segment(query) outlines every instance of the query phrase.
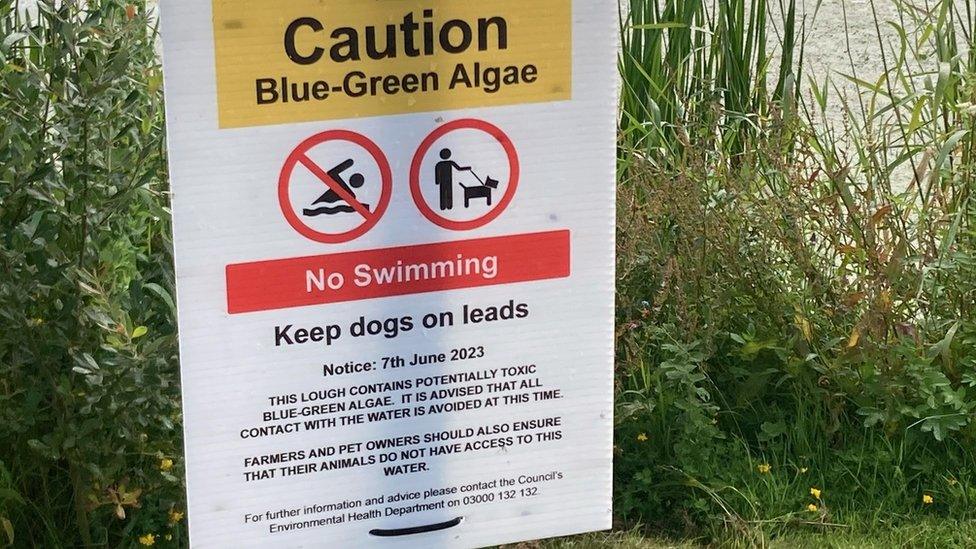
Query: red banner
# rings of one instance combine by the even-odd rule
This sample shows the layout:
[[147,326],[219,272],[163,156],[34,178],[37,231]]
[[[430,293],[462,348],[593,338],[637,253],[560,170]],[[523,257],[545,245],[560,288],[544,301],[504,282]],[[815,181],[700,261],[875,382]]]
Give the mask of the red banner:
[[570,231],[556,231],[457,241],[228,265],[226,271],[228,313],[235,314],[430,292],[569,277],[570,273]]

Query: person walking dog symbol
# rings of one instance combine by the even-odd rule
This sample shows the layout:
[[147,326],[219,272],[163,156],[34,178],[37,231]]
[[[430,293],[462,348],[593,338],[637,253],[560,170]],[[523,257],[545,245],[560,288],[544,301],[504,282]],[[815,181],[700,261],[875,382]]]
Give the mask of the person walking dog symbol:
[[462,183],[458,183],[463,190],[464,202],[464,207],[469,208],[473,199],[485,199],[487,206],[492,206],[492,193],[498,186],[498,181],[490,177],[483,179],[469,166],[462,166],[452,160],[453,153],[449,148],[443,148],[439,154],[441,160],[435,166],[435,183],[439,188],[439,206],[441,211],[453,209],[454,199],[455,172],[470,172],[480,184],[476,185],[466,185]]
[[418,145],[410,164],[409,179],[411,197],[422,216],[439,227],[455,231],[467,231],[483,227],[500,216],[511,204],[518,188],[520,173],[519,157],[515,145],[506,133],[493,124],[483,120],[466,118],[444,123],[432,130]]

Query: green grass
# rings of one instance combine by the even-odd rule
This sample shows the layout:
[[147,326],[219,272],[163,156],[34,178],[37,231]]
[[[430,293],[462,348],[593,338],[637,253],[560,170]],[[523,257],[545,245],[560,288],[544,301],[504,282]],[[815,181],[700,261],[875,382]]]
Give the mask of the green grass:
[[[767,542],[764,546],[773,549],[864,549],[925,548],[968,547],[976,546],[976,522],[966,522],[926,519],[891,527],[885,524],[862,519],[854,528],[836,528],[823,531],[795,532]],[[601,533],[562,539],[549,540],[536,544],[522,544],[519,549],[541,548],[564,549],[616,548],[621,549],[692,549],[706,546],[692,541],[677,541],[646,536],[637,531]],[[712,546],[730,547],[743,546],[733,540],[725,540]]]

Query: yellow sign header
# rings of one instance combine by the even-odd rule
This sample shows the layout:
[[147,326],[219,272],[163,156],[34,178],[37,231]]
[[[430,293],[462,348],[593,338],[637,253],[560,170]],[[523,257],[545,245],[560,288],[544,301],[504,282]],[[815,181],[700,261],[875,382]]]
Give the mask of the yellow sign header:
[[220,127],[228,128],[571,99],[572,73],[571,0],[480,0],[476,1],[398,0],[293,0],[270,2],[265,0],[212,0]]

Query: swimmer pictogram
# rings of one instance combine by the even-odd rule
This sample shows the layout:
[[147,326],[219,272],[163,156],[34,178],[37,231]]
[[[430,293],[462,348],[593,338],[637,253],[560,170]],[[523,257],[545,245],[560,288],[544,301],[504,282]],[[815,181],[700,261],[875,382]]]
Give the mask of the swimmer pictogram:
[[[278,192],[281,210],[289,225],[305,237],[318,242],[333,244],[350,241],[363,235],[376,225],[387,209],[392,191],[392,173],[386,156],[374,142],[359,133],[342,130],[332,130],[315,135],[305,140],[289,155],[280,173]],[[364,200],[360,195],[367,192],[378,197],[374,204]],[[303,169],[305,177],[298,177],[299,167]],[[315,197],[301,202],[301,195]],[[342,156],[334,158],[336,151],[342,151]],[[375,175],[369,177],[363,173],[367,171]],[[296,191],[295,186],[305,186]],[[317,187],[309,190],[309,184]]]

